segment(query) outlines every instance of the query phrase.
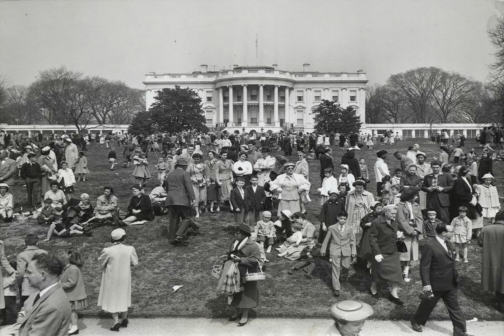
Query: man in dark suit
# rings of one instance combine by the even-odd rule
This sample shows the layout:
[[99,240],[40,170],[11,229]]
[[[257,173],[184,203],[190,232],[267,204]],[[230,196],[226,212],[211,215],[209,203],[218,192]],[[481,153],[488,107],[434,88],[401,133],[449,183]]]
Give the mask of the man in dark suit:
[[187,160],[183,158],[178,158],[175,165],[175,170],[169,173],[165,182],[165,189],[167,192],[165,206],[169,208],[169,241],[174,245],[188,245],[184,239],[188,229],[191,228],[198,230],[198,226],[192,221],[193,213],[193,208],[195,201],[195,196],[191,180],[190,175],[186,170],[188,165]]
[[40,254],[33,257],[28,266],[26,273],[31,286],[39,290],[40,292],[31,296],[25,303],[23,310],[20,314],[22,320],[19,331],[19,336],[63,336],[68,334],[71,312],[71,307],[67,296],[59,283],[59,278],[64,268],[64,264],[56,257],[48,254]]
[[454,251],[449,242],[453,234],[453,227],[444,223],[440,223],[436,228],[436,237],[429,240],[423,248],[420,266],[420,272],[424,293],[432,293],[431,297],[423,299],[418,308],[411,322],[413,330],[418,332],[422,332],[421,325],[425,325],[431,313],[437,304],[438,300],[442,298],[448,310],[454,329],[454,336],[467,336],[465,318],[459,305],[457,296],[458,274],[455,268]]
[[260,213],[264,210],[264,206],[266,201],[266,195],[263,187],[258,185],[258,178],[255,174],[250,178],[251,185],[246,187],[245,188],[249,197],[248,200],[250,214],[249,215],[249,224],[251,227],[256,225],[257,221],[259,221]]
[[14,182],[14,178],[17,172],[16,161],[9,158],[8,157],[8,152],[4,150],[0,154],[0,182],[6,183],[10,186],[12,186]]
[[441,173],[441,164],[438,160],[431,163],[432,174],[427,174],[424,178],[422,189],[423,191],[427,192],[427,208],[436,210],[438,220],[439,219],[445,223],[450,223],[449,209],[450,205],[450,193],[454,183],[453,179],[450,174]]

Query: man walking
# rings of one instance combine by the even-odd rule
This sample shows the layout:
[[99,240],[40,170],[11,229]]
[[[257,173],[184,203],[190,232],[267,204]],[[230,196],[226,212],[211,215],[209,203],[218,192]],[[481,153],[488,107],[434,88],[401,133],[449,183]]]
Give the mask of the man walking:
[[478,238],[478,246],[483,247],[482,258],[482,275],[481,282],[484,291],[490,291],[495,292],[496,301],[496,307],[499,312],[504,313],[504,270],[502,266],[504,263],[504,211],[499,211],[495,217],[495,222],[491,225],[487,226],[482,229]]
[[450,205],[450,193],[453,186],[454,182],[450,174],[445,174],[441,173],[441,163],[438,161],[432,161],[431,164],[432,173],[425,176],[423,181],[422,190],[427,193],[427,202],[426,207],[436,211],[438,219],[445,223],[450,223],[449,209]]
[[431,313],[436,306],[439,299],[443,299],[453,325],[454,331],[453,336],[467,336],[465,318],[459,305],[457,296],[458,274],[455,268],[454,251],[449,241],[453,234],[453,227],[444,223],[440,223],[436,228],[436,237],[427,241],[422,251],[420,272],[424,293],[432,293],[429,297],[422,300],[411,322],[413,330],[418,332],[422,332],[421,325],[425,325]]
[[169,209],[169,241],[174,245],[187,245],[187,243],[184,239],[185,233],[190,226],[195,226],[191,219],[193,216],[193,210],[192,208],[195,204],[195,196],[190,175],[186,170],[188,165],[187,160],[183,158],[178,158],[175,165],[175,170],[169,173],[165,182],[165,190],[167,191],[167,195],[165,204]]

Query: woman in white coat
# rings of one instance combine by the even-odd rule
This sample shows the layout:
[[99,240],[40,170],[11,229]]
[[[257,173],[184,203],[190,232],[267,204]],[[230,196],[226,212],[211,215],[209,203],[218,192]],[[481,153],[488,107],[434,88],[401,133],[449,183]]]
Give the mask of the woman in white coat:
[[311,186],[310,182],[301,175],[294,173],[294,163],[286,163],[284,166],[286,173],[278,176],[275,180],[270,182],[270,191],[279,193],[278,217],[282,210],[288,210],[292,213],[301,212],[300,199],[300,193],[304,191],[309,192]]
[[[121,228],[112,231],[111,238],[113,245],[103,249],[101,255],[98,260],[101,266],[102,272],[102,279],[98,301],[98,305],[105,311],[111,313],[114,321],[114,326],[109,330],[114,331],[119,331],[120,327],[127,327],[128,323],[127,314],[128,309],[131,305],[131,267],[138,265],[138,258],[134,247],[125,245],[123,243],[127,233]],[[121,315],[121,322],[119,322],[119,312]]]

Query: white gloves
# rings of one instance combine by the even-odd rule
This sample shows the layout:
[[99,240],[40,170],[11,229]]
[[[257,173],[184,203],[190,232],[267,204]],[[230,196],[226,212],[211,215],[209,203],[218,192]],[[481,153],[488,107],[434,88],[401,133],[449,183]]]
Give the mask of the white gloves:
[[382,255],[380,254],[381,255],[376,255],[375,258],[376,261],[380,263],[383,259],[384,259]]
[[397,231],[397,237],[398,239],[403,238],[404,235],[402,231]]

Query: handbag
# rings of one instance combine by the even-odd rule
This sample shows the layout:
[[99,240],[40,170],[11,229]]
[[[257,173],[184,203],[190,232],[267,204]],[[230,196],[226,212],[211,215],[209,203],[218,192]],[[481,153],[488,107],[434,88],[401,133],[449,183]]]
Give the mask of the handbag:
[[403,253],[408,252],[407,247],[404,241],[400,240],[399,239],[396,243],[397,249],[399,253]]
[[247,281],[261,281],[265,280],[265,273],[261,270],[263,269],[259,268],[259,272],[251,273],[247,270],[247,272],[245,275],[246,282]]

